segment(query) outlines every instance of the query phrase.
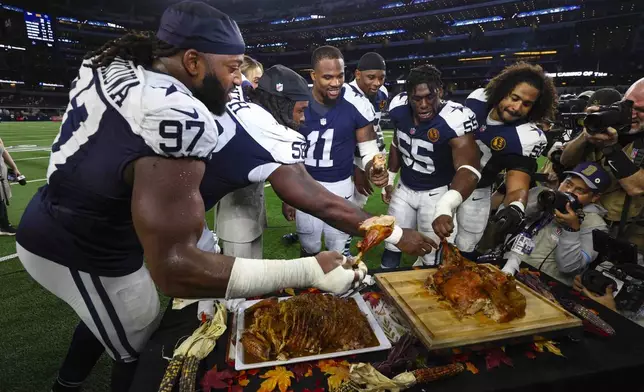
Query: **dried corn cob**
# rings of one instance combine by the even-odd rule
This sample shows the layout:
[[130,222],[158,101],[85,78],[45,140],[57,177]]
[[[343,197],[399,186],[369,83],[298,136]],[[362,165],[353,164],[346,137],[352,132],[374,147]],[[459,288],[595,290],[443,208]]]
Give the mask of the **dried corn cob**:
[[615,334],[615,330],[606,322],[597,315],[587,308],[583,306],[572,301],[566,300],[561,300],[561,304],[568,310],[576,314],[606,334],[606,335],[611,336]]
[[449,364],[449,365],[427,368],[419,369],[412,371],[417,383],[424,383],[429,382],[443,378],[451,377],[464,371],[466,367],[460,363]]
[[182,376],[180,383],[181,391],[188,391],[192,392],[195,390],[196,374],[199,362],[209,354],[215,346],[217,340],[223,333],[226,329],[226,308],[220,303],[216,303],[215,308],[216,313],[213,318],[207,322],[200,325],[175,351],[172,359],[169,364],[161,384],[160,383],[159,392],[170,392],[174,385],[176,377],[183,366]]
[[178,376],[185,358],[185,355],[175,355],[171,360],[167,366],[166,371],[162,380],[159,387],[158,392],[171,392],[174,386],[177,376]]
[[196,375],[199,365],[200,359],[195,356],[188,356],[183,364],[181,375],[180,384],[180,392],[194,392],[196,383]]
[[526,269],[522,269],[518,274],[516,274],[515,278],[542,295],[548,299],[556,303],[558,302],[547,286],[536,276],[535,276]]

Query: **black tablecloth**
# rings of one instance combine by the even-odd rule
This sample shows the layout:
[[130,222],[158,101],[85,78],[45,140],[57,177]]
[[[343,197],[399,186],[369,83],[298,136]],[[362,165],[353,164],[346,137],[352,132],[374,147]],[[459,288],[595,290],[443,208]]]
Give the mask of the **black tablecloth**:
[[[472,355],[469,360],[480,370],[477,375],[467,371],[455,377],[415,387],[409,390],[454,391],[601,391],[621,390],[628,391],[644,391],[644,383],[638,377],[644,374],[644,328],[589,299],[581,299],[570,294],[572,290],[560,284],[551,288],[558,294],[580,301],[584,306],[597,310],[600,316],[616,330],[616,334],[608,339],[586,333],[577,341],[564,337],[557,339],[564,358],[548,353],[539,353],[535,359],[529,359],[525,354],[527,344],[506,347],[506,354],[513,360],[513,367],[503,365],[487,371],[483,356]],[[198,306],[194,304],[180,311],[172,310],[169,304],[159,328],[154,334],[141,354],[138,369],[131,391],[142,392],[156,392],[168,362],[163,356],[170,357],[178,340],[191,334],[199,325],[196,315]],[[226,331],[211,354],[201,363],[198,378],[215,365],[221,370],[227,367],[226,353],[229,331]],[[327,388],[326,377],[316,369],[313,376],[297,381],[293,378],[292,391],[302,391],[307,387],[312,391],[320,387]],[[383,361],[387,355],[385,351],[354,356],[348,359],[350,363]],[[258,376],[271,368],[267,368],[251,379],[243,391],[257,391],[262,380]],[[427,357],[430,364],[444,364],[450,362],[445,358],[440,358],[430,353]],[[377,291],[378,287],[370,287],[366,291]],[[543,280],[551,281],[546,275]]]

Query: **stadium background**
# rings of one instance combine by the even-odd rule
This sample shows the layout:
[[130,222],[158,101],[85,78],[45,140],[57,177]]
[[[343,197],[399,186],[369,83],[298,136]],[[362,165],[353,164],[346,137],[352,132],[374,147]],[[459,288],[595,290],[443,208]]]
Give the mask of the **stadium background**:
[[[369,51],[377,51],[386,58],[388,67],[386,84],[391,96],[401,90],[405,75],[411,67],[427,61],[442,69],[448,99],[462,101],[473,89],[482,86],[505,66],[519,60],[541,64],[553,77],[560,94],[576,93],[601,87],[616,87],[623,92],[631,82],[644,75],[641,59],[644,52],[644,1],[544,0],[521,1],[509,0],[377,0],[329,1],[219,0],[212,3],[233,16],[239,23],[247,43],[248,53],[267,67],[279,63],[292,67],[307,78],[311,52],[317,46],[327,44],[339,47],[345,55],[348,82],[360,56]],[[50,146],[57,132],[67,101],[67,89],[84,54],[131,29],[153,30],[168,0],[102,1],[55,0],[0,3],[0,135],[21,171],[29,180],[26,186],[14,185],[9,213],[11,222],[16,226],[29,199],[45,180]],[[30,391],[47,390],[56,373],[77,320],[70,308],[31,280],[15,257],[15,240],[10,237],[0,237],[0,370],[0,391]],[[266,196],[269,227],[265,234],[265,257],[270,258],[290,258],[299,255],[299,246],[284,247],[279,238],[295,228],[281,216],[281,204],[268,186]],[[108,391],[109,363],[104,357],[87,383],[86,391]],[[367,211],[383,214],[387,210],[377,193],[368,203]],[[371,266],[378,265],[382,249],[378,248],[367,258]],[[391,142],[392,132],[389,128],[385,133],[386,144]]]

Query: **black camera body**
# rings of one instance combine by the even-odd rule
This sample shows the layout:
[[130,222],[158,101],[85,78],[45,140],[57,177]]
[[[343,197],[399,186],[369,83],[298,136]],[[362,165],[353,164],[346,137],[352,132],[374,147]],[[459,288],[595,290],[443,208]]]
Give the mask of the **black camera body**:
[[624,100],[608,106],[601,106],[599,111],[588,114],[583,121],[584,126],[589,134],[596,134],[606,132],[607,127],[612,127],[621,132],[630,129],[632,118],[633,100]]
[[8,173],[7,178],[10,182],[17,182],[22,186],[26,185],[27,181],[25,175],[15,176],[15,174],[11,172],[12,173]]
[[576,195],[567,192],[563,192],[556,190],[545,189],[539,193],[537,198],[539,206],[541,207],[543,211],[554,213],[555,209],[563,213],[567,213],[566,205],[570,202],[571,208],[575,211],[582,210],[583,208]]
[[617,288],[617,283],[612,279],[606,276],[602,273],[596,270],[588,270],[583,273],[581,278],[582,284],[585,287],[590,291],[600,296],[605,294],[608,287],[612,286],[615,291]]

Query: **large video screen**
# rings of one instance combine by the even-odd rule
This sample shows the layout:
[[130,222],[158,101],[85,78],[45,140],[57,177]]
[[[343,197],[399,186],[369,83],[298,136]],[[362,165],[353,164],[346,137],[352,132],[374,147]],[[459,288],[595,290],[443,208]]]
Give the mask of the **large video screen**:
[[45,41],[45,42],[54,43],[54,36],[51,18],[45,14],[36,13],[25,11],[25,22],[27,33],[27,37],[32,40]]

